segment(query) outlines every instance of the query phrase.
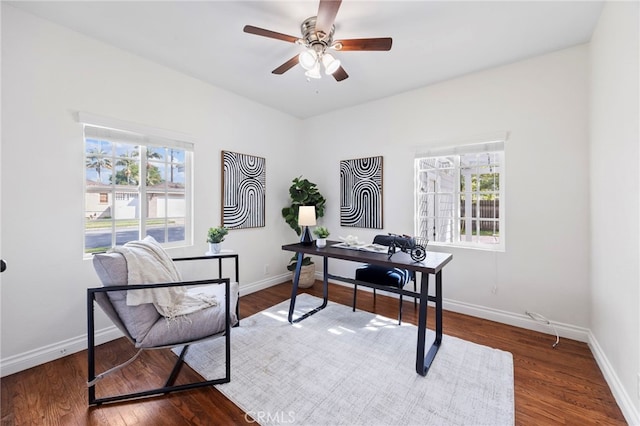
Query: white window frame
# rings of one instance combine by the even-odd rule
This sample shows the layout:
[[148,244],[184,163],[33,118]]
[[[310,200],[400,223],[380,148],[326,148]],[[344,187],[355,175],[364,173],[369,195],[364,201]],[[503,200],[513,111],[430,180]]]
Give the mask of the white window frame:
[[[506,245],[506,218],[505,214],[506,198],[505,147],[506,135],[458,145],[448,145],[443,147],[418,149],[415,156],[414,165],[414,231],[416,236],[429,239],[429,245],[437,246],[479,249],[494,251],[505,251]],[[461,201],[463,194],[466,203],[465,209],[470,212],[471,204],[470,197],[473,193],[469,184],[465,185],[465,191],[461,193],[461,175],[460,156],[467,154],[486,153],[497,154],[498,160],[499,188],[496,192],[499,202],[497,223],[499,231],[498,241],[494,243],[481,242],[478,234],[477,242],[470,237],[471,232],[461,235],[461,222],[465,222],[465,228],[472,231],[472,221],[480,222],[479,218],[472,219],[468,216],[462,217]],[[433,237],[433,231],[420,229],[424,220],[421,216],[421,189],[420,173],[425,172],[419,168],[420,159],[429,158],[441,158],[446,157],[452,161],[453,181],[451,190],[440,191],[438,187],[428,193],[434,193],[434,203],[449,196],[454,200],[448,216],[439,216],[434,212],[434,222],[451,220],[449,241],[435,241]]]
[[[111,118],[80,112],[77,119],[83,126],[83,152],[85,152],[87,134],[94,135],[104,135],[106,139],[113,143],[119,143],[134,144],[140,147],[139,160],[142,166],[146,157],[146,150],[150,147],[158,147],[179,149],[185,152],[184,164],[185,168],[185,189],[184,240],[173,242],[160,243],[165,247],[180,247],[193,245],[193,165],[194,145],[193,141],[189,136],[168,130],[154,128]],[[138,236],[146,236],[147,203],[141,200],[146,200],[147,194],[146,184],[131,187],[136,189],[139,202],[139,219]],[[117,220],[113,218],[111,228],[111,246],[115,246],[116,233],[117,229],[116,224]],[[139,167],[139,182],[146,182],[146,167]],[[108,192],[113,209],[117,190],[115,186]],[[84,193],[86,198],[87,191],[86,170],[83,170]],[[90,258],[92,253],[85,253],[85,232],[83,232],[83,252],[85,258]],[[165,223],[165,236],[167,231],[167,227]],[[83,217],[85,212],[83,205]]]

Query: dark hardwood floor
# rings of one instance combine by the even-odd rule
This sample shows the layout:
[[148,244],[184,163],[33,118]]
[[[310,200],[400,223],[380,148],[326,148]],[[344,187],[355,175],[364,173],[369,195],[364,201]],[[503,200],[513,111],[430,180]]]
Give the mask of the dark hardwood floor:
[[[514,360],[516,425],[590,425],[588,424],[621,425],[626,423],[586,343],[563,339],[554,350],[551,346],[556,337],[446,311],[443,320],[445,334],[511,352]],[[203,388],[146,399],[88,408],[86,384],[87,372],[86,350],[1,379],[1,425],[208,425],[245,425],[254,421],[214,388]],[[173,364],[175,356],[167,350],[145,352],[136,362],[100,382],[98,392],[104,393],[139,390],[146,386],[160,385]],[[290,298],[290,282],[241,297],[240,312],[243,318]],[[97,352],[97,370],[102,371],[126,359],[134,353],[129,343],[122,338],[99,346]],[[363,292],[358,298],[359,309],[372,311],[394,318],[397,314],[397,300],[379,294],[374,305],[372,294]],[[330,300],[350,306],[353,288],[330,285]],[[403,320],[416,324],[417,314],[412,301],[405,301]],[[200,378],[189,367],[182,369],[180,383]],[[321,296],[321,283],[317,281],[313,288],[301,291]],[[433,325],[433,311],[430,307],[428,323]]]

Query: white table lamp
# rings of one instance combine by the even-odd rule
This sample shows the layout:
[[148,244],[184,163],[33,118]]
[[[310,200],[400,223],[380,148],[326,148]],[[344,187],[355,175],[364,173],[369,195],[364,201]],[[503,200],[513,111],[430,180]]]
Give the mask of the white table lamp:
[[313,240],[309,227],[316,225],[316,217],[315,206],[300,206],[299,209],[298,220],[298,224],[303,227],[300,243],[304,245],[313,245]]

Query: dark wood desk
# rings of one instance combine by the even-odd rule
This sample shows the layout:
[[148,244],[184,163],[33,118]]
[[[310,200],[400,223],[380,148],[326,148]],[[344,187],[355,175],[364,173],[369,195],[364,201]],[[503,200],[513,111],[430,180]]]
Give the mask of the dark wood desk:
[[[333,247],[339,241],[328,241],[326,247],[318,248],[314,245],[305,246],[299,243],[283,245],[282,250],[297,252],[297,264],[294,276],[288,319],[290,323],[298,322],[318,312],[326,307],[328,300],[328,279],[360,285],[418,298],[420,299],[419,312],[416,361],[416,370],[418,374],[425,376],[439,348],[442,338],[442,268],[453,259],[451,254],[428,251],[425,259],[421,262],[414,262],[408,253],[397,252],[389,260],[387,254]],[[420,272],[421,276],[420,293],[375,284],[335,275],[328,273],[328,258],[400,268]],[[305,254],[323,257],[323,301],[321,305],[294,320],[293,316],[302,261]],[[435,338],[425,356],[425,347],[428,301],[435,302]],[[428,295],[429,274],[435,274],[435,296]]]

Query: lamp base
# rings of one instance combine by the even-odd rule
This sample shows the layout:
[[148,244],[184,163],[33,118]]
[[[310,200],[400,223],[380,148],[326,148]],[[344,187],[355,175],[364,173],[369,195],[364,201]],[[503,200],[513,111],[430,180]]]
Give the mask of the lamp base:
[[314,244],[313,243],[313,239],[311,235],[311,233],[308,226],[304,226],[300,242],[301,244],[306,246]]

